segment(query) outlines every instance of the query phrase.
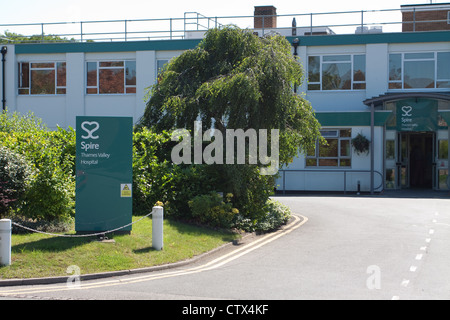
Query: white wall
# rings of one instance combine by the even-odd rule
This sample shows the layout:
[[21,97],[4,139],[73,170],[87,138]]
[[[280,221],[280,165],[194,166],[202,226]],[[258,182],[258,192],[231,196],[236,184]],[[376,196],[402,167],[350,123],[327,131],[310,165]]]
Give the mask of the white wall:
[[[54,129],[58,126],[65,128],[70,126],[75,128],[76,116],[88,115],[97,116],[131,116],[136,123],[143,114],[145,109],[145,103],[146,89],[156,82],[156,51],[148,51],[105,53],[28,54],[14,55],[14,46],[8,46],[6,75],[7,81],[7,106],[9,111],[17,111],[24,114],[31,112],[38,117],[42,118],[49,128]],[[87,61],[98,61],[100,60],[136,60],[137,73],[136,94],[87,95],[85,85],[86,80],[85,67]],[[66,95],[17,95],[18,71],[17,63],[20,61],[46,61],[50,62],[65,61],[67,69],[66,78]],[[171,58],[182,51],[165,52],[161,55]]]
[[[344,170],[349,171],[346,175],[346,179],[345,183],[346,191],[357,191],[358,180],[360,183],[361,191],[365,192],[370,191],[370,172],[359,173],[350,171],[361,170],[370,170],[370,154],[359,155],[352,149],[352,164],[351,168],[332,168],[328,167],[324,168],[319,167],[315,168],[305,167],[305,156],[300,154],[287,166],[286,170],[306,170],[301,172],[286,172],[284,177],[285,191],[302,191],[306,190],[315,191],[344,191],[344,173],[340,172],[333,172],[333,170]],[[375,137],[374,152],[375,156],[374,161],[374,170],[383,174],[383,149],[384,145],[383,140],[383,127],[375,127],[374,133]],[[370,127],[365,126],[361,127],[352,127],[352,138],[356,137],[359,132],[372,141],[370,137]],[[283,190],[283,174],[281,171],[279,177],[276,181],[277,190]],[[374,187],[377,188],[382,182],[380,175],[375,172],[374,179]],[[380,189],[375,189],[375,191],[380,191]]]

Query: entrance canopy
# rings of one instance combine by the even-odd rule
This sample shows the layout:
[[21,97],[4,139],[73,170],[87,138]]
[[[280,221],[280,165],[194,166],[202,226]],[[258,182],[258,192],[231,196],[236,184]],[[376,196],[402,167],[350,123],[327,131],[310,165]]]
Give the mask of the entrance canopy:
[[364,100],[363,103],[370,107],[373,103],[374,107],[381,106],[386,102],[414,98],[422,98],[440,100],[445,100],[450,101],[450,92],[402,92],[398,93],[387,93],[379,96]]
[[[446,128],[450,118],[448,107],[444,107],[444,110],[439,110],[439,100],[444,101],[450,101],[450,92],[403,92],[401,93],[389,93],[365,100],[364,103],[370,107],[379,108],[387,103],[394,104],[393,114],[395,117],[395,123],[390,123],[390,127],[395,127],[396,131],[417,132],[430,132],[438,130],[438,128],[444,125]],[[439,116],[445,121],[445,125],[439,120]]]

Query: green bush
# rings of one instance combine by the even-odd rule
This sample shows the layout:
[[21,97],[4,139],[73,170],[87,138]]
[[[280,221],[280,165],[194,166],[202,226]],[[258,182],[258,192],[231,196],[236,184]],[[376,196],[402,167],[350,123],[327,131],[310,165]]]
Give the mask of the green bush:
[[252,220],[247,217],[240,215],[237,218],[235,225],[236,228],[248,231],[266,232],[274,230],[287,223],[291,216],[290,208],[283,204],[273,199],[268,199],[264,208],[265,214],[258,219]]
[[74,216],[75,186],[74,166],[75,154],[75,133],[73,129],[64,130],[60,128],[54,131],[47,129],[42,123],[40,119],[31,115],[21,115],[17,113],[4,112],[0,116],[0,144],[24,157],[32,166],[33,172],[29,180],[29,186],[14,213],[30,219],[41,219],[50,221],[67,219]]
[[24,195],[27,191],[29,179],[32,173],[32,168],[25,159],[21,155],[14,152],[5,147],[0,146],[0,218],[16,207],[20,202]]
[[231,202],[233,195],[228,193],[224,200],[222,195],[216,192],[210,192],[209,194],[196,196],[188,202],[190,208],[192,212],[193,217],[199,221],[200,223],[214,227],[227,228],[227,229],[231,228],[237,214],[239,213],[238,209],[234,208]]
[[[133,134],[133,212],[143,214],[150,212],[157,201],[161,201],[164,205],[166,215],[173,218],[224,227],[231,226],[236,222],[236,226],[242,229],[252,231],[257,229],[266,230],[277,227],[284,222],[282,210],[268,200],[273,191],[274,177],[261,175],[257,165],[174,165],[171,160],[171,151],[176,142],[171,141],[171,134],[165,131],[158,133],[153,132],[146,127],[142,127]],[[223,204],[217,198],[217,192],[234,195]],[[231,208],[236,208],[240,215],[231,214]],[[229,219],[233,215],[233,222]]]
[[171,186],[173,166],[170,160],[170,133],[164,132],[157,134],[145,128],[141,130],[137,131],[133,134],[133,212],[140,214],[145,214],[151,211],[157,201],[166,202],[168,197],[168,193]]
[[133,212],[140,214],[144,214],[150,212],[157,201],[164,203],[165,213],[168,216],[184,220],[192,220],[192,215],[188,202],[196,196],[206,193],[213,190],[216,184],[213,176],[210,172],[211,168],[203,165],[176,165],[171,162],[171,152],[173,147],[176,143],[171,140],[171,133],[164,131],[160,133],[155,133],[144,127],[136,131],[133,136]]

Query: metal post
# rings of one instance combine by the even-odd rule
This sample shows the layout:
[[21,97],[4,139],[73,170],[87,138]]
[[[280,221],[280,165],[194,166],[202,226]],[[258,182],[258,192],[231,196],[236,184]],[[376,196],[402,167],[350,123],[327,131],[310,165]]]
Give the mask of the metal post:
[[265,25],[264,14],[262,17],[262,38],[264,36],[265,30]]
[[11,229],[12,231],[11,224],[11,220],[9,219],[0,219],[0,265],[5,266],[11,265]]
[[152,221],[152,246],[154,249],[159,251],[163,249],[163,207],[159,206],[155,206],[154,208],[153,206]]
[[6,91],[5,93],[6,87],[6,72],[5,68],[6,68],[5,64],[6,60],[5,61],[5,56],[7,52],[7,46],[3,46],[1,49],[2,58],[1,62],[2,60],[2,109],[4,113],[6,110]]
[[127,20],[124,20],[124,28],[125,26],[124,35],[125,41],[127,41]]
[[364,12],[365,11],[361,10],[361,31],[363,34],[364,26]]
[[370,172],[370,190],[371,194],[374,194],[374,144],[375,140],[374,133],[374,105],[372,102],[371,107],[371,134],[370,153],[370,167],[371,165]]

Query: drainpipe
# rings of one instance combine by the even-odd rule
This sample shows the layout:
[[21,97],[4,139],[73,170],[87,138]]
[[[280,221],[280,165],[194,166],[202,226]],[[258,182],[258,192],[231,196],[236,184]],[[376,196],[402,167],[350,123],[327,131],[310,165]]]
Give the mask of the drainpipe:
[[371,194],[374,194],[374,143],[375,139],[374,134],[374,105],[372,102],[371,107],[371,134],[370,153],[370,167],[371,165],[370,172],[370,190]]
[[2,59],[2,109],[4,113],[6,110],[6,105],[5,82],[5,56],[7,52],[7,47],[5,46],[4,45],[1,49]]
[[[300,42],[298,38],[296,38],[292,41],[292,45],[294,48],[294,52],[293,54],[296,61],[297,59],[298,54],[297,50],[298,46],[299,46]],[[294,83],[294,93],[297,93],[297,85],[298,84]]]

